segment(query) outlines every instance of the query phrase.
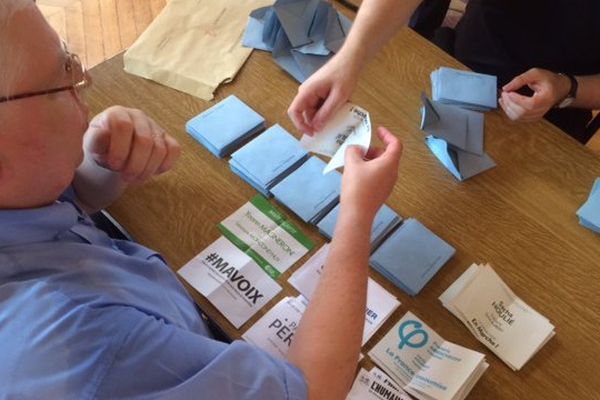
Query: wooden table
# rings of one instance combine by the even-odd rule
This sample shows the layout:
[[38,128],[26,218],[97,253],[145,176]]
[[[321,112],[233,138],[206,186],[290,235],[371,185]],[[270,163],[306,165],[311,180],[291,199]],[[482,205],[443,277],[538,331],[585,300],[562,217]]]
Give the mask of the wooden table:
[[[497,167],[462,183],[457,182],[442,166],[427,148],[419,124],[420,91],[430,92],[430,72],[442,65],[460,67],[459,63],[406,28],[368,66],[352,100],[370,111],[374,125],[385,125],[402,139],[404,147],[400,176],[388,204],[405,217],[415,217],[457,249],[456,254],[417,297],[411,298],[373,271],[371,275],[400,299],[403,304],[363,349],[364,354],[410,309],[446,339],[486,354],[490,367],[470,395],[470,399],[600,399],[600,299],[600,236],[580,226],[575,213],[585,200],[596,176],[600,176],[600,158],[548,123],[513,124],[498,110],[486,114],[486,150],[497,163]],[[183,148],[182,157],[174,170],[141,187],[133,188],[109,210],[139,242],[161,252],[175,271],[220,236],[217,224],[251,198],[256,192],[230,171],[226,160],[218,160],[185,132],[185,122],[213,104],[124,73],[121,55],[92,69],[95,85],[88,98],[93,113],[115,103],[143,109],[178,138]],[[514,372],[471,335],[466,328],[441,305],[437,297],[473,262],[489,262],[510,287],[530,305],[548,318],[556,327],[557,334],[520,372]],[[297,84],[274,64],[269,53],[254,52],[233,83],[218,89],[215,102],[233,93],[267,118],[268,125],[279,123],[299,137],[286,115],[286,110],[297,90]],[[296,293],[286,281],[290,274],[302,261],[278,279],[285,290],[237,332],[203,296],[188,287],[201,308],[233,337],[238,337],[274,304],[287,294]],[[318,244],[325,243],[314,227],[305,224],[284,210]]]

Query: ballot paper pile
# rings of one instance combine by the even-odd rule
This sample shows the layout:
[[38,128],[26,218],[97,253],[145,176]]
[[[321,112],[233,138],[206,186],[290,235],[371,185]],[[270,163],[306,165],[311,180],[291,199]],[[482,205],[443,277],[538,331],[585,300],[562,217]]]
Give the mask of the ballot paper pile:
[[[363,331],[362,345],[364,345],[400,305],[398,299],[372,279],[368,277],[365,323]],[[318,251],[301,267],[289,278],[289,283],[297,289],[303,296],[309,300],[311,299],[316,289],[328,256],[330,245],[326,244]]]
[[404,390],[418,399],[429,400],[460,400],[465,398],[486,370],[488,366],[484,355],[445,340],[411,312],[407,312],[403,317],[368,354],[374,362],[398,384]]
[[402,290],[412,296],[418,294],[426,284],[455,253],[455,249],[440,238],[415,219],[409,218],[394,232],[383,243],[373,254],[370,259],[371,266]]
[[[370,242],[373,249],[378,248],[387,235],[397,227],[402,221],[402,217],[400,216],[388,206],[384,204],[375,215],[371,231]],[[340,205],[337,205],[334,209],[327,214],[317,225],[319,232],[329,240],[331,240],[335,231],[340,209]]]
[[258,8],[250,14],[247,26],[242,43],[246,47],[272,52],[273,59],[284,70],[301,83],[327,62],[341,47],[353,23],[342,14],[337,12],[329,2],[318,0],[277,0],[273,6]]
[[324,176],[322,172],[326,165],[323,161],[318,158],[313,156],[304,163],[271,189],[275,199],[299,216],[305,222],[315,224],[334,207],[337,205],[341,191],[341,173],[334,171]]
[[480,112],[496,108],[496,77],[482,74],[442,67],[431,74],[433,101],[429,100],[425,94],[421,95],[422,104],[421,111],[421,129],[427,134],[426,143],[432,152],[457,180],[462,181],[491,168],[495,166],[494,161],[484,151],[484,114]]
[[593,186],[590,194],[587,200],[581,208],[577,212],[581,225],[598,233],[600,233],[600,178],[597,178]]
[[449,311],[465,324],[474,336],[491,350],[513,370],[520,370],[527,361],[555,334],[554,327],[549,320],[537,312],[516,296],[495,272],[490,265],[481,265],[473,264],[440,296],[440,300]]
[[235,152],[229,162],[231,170],[266,197],[271,197],[270,189],[282,179],[304,162],[308,157],[308,153],[292,135],[280,126],[276,124]]
[[265,119],[260,115],[235,96],[231,95],[222,101],[188,121],[186,124],[186,131],[217,157],[221,158],[228,155],[243,142],[265,128]]
[[394,382],[382,371],[378,367],[373,367],[369,372],[362,367],[355,380],[351,389],[345,400],[412,400],[412,398]]

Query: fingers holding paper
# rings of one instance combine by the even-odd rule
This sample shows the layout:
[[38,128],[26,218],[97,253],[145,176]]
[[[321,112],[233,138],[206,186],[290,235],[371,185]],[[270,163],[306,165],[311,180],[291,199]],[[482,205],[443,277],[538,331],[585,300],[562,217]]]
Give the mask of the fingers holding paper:
[[116,106],[110,108],[99,114],[92,120],[84,139],[85,150],[97,164],[112,171],[120,173],[123,180],[128,183],[142,183],[153,175],[157,175],[170,170],[180,154],[180,147],[177,141],[172,137],[152,119],[139,110]]
[[360,211],[374,215],[389,196],[397,180],[399,164],[403,146],[397,137],[384,127],[379,127],[376,132],[385,146],[370,148],[365,155],[364,150],[358,146],[350,146],[346,151],[344,172],[342,178],[342,188],[341,201],[342,205],[351,204],[356,205]]

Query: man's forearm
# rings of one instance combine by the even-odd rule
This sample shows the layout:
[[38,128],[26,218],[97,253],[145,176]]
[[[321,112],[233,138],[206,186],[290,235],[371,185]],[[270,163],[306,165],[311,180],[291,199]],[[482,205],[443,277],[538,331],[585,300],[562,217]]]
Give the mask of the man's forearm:
[[600,74],[595,75],[581,76],[576,77],[578,84],[578,88],[577,95],[574,102],[571,105],[571,107],[590,109],[600,109]]
[[370,233],[373,216],[366,216],[349,204],[348,208],[342,206],[328,257],[318,286],[303,316],[288,353],[288,360],[297,366],[304,372],[309,388],[310,398],[344,399],[353,379],[361,346],[365,316],[368,269],[368,261],[370,250]]

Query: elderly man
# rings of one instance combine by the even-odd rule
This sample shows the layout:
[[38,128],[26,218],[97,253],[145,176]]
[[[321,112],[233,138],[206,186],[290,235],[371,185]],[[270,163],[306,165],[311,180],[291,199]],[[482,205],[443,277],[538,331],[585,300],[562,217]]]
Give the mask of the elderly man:
[[0,13],[0,283],[0,398],[89,399],[93,398],[242,399],[344,399],[351,384],[360,347],[366,297],[370,229],[373,217],[394,186],[402,145],[384,128],[378,130],[386,148],[370,150],[366,161],[354,147],[346,153],[346,169],[343,177],[340,219],[321,282],[303,318],[285,361],[276,359],[240,340],[227,344],[214,340],[188,294],[158,254],[136,243],[112,240],[96,228],[87,215],[111,203],[129,183],[139,183],[170,168],[180,152],[177,142],[140,111],[114,106],[94,118],[88,126],[87,110],[80,93],[91,83],[77,56],[67,50],[30,0],[1,0]]

